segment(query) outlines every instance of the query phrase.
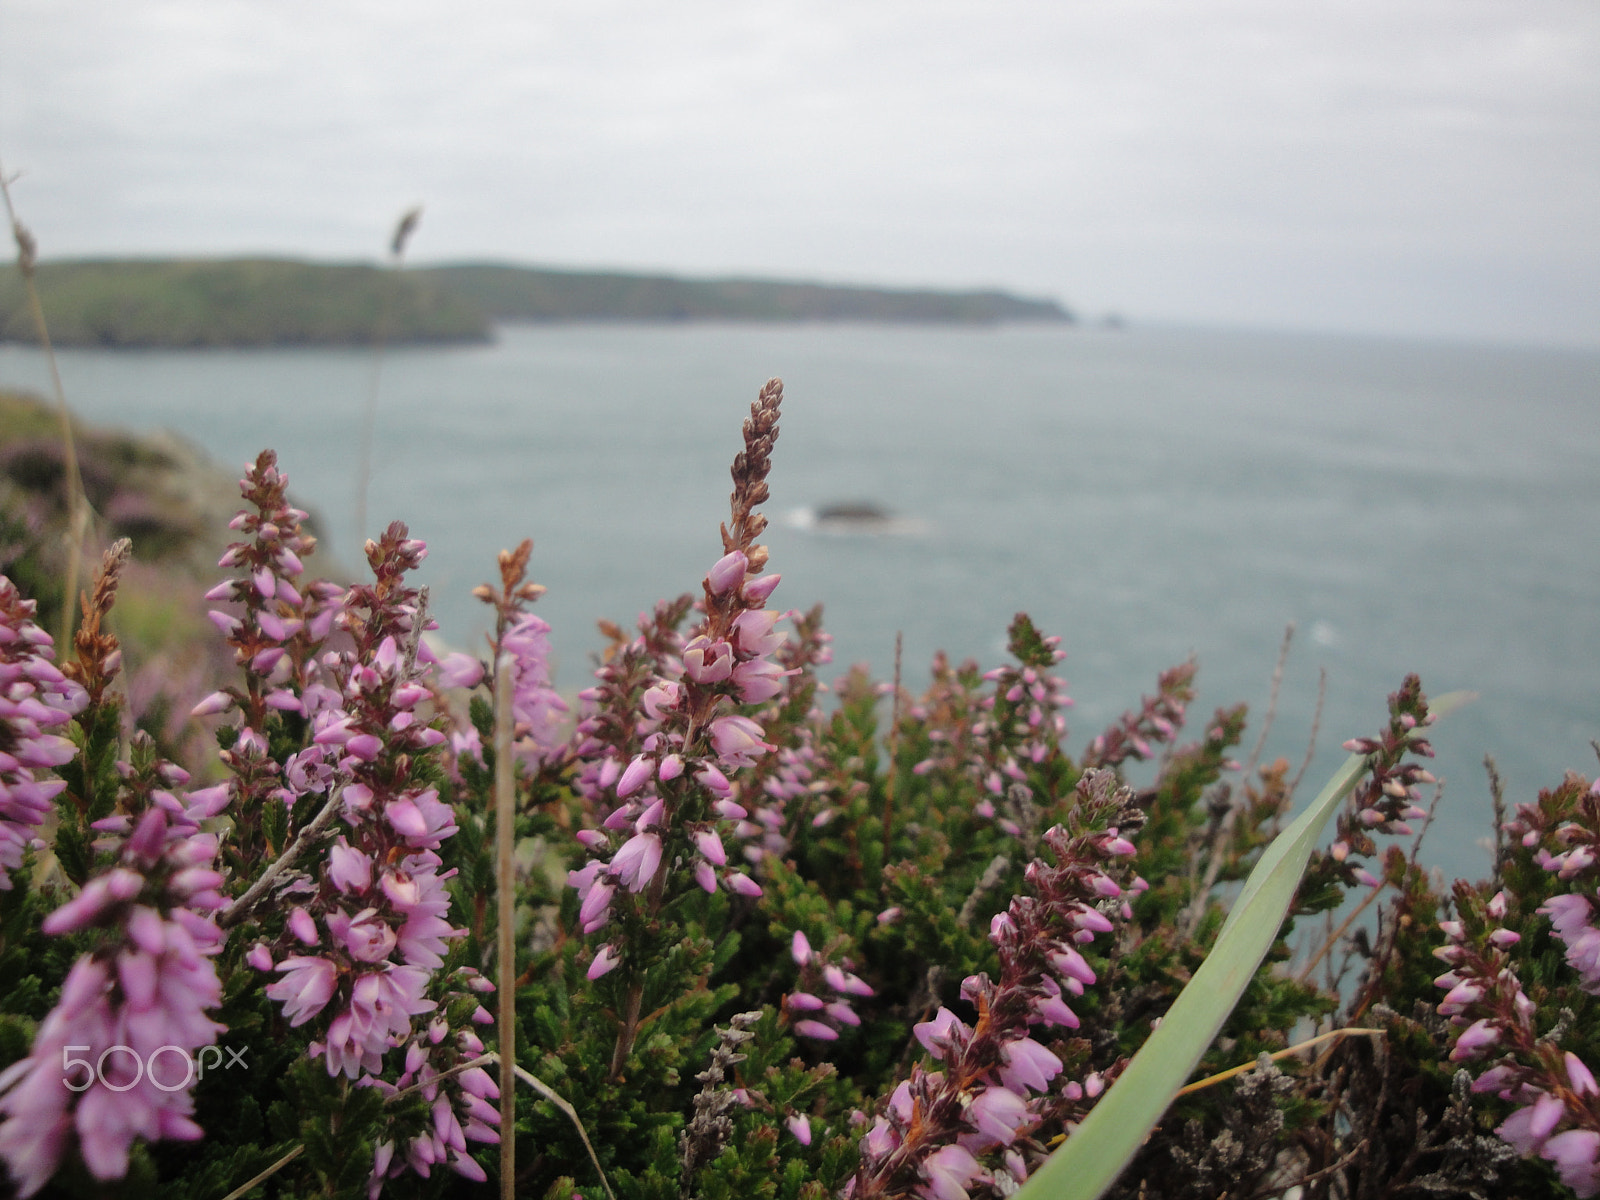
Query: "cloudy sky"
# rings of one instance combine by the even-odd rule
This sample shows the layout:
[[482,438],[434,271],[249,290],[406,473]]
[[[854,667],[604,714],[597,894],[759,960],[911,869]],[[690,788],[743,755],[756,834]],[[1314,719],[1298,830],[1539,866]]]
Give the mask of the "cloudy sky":
[[49,256],[263,252],[341,258],[378,257],[396,215],[415,202],[427,206],[414,260],[490,257],[535,263],[941,286],[995,285],[1059,298],[1089,316],[1115,311],[1132,319],[1600,344],[1600,6],[1592,0],[706,0],[381,0],[0,0],[0,152],[23,217]]

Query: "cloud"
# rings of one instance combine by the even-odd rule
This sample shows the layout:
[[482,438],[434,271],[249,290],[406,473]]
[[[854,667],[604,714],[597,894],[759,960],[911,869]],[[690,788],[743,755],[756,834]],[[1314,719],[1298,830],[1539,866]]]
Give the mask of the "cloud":
[[[18,194],[48,253],[270,250],[351,257],[376,255],[395,213],[420,200],[429,210],[413,249],[419,257],[484,256],[709,272],[766,272],[907,283],[998,283],[1137,314],[1358,327],[1369,318],[1422,332],[1548,332],[1591,340],[1600,324],[1599,272],[1600,11],[1584,1],[1515,5],[1480,0],[1127,3],[677,3],[341,3],[186,0],[112,6],[80,0],[12,0],[0,15],[0,153],[27,174]],[[1429,326],[1429,295],[1453,315]]]

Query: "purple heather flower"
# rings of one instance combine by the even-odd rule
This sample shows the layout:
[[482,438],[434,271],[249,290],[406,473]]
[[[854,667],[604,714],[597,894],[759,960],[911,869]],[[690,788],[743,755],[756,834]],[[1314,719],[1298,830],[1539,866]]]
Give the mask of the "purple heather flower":
[[266,996],[285,1005],[283,1011],[292,1028],[303,1024],[319,1013],[333,995],[337,982],[337,969],[334,963],[323,957],[291,957],[278,964],[275,969],[284,973],[283,978],[265,989]]
[[1031,1038],[1023,1038],[1005,1043],[1001,1048],[1002,1065],[998,1071],[1002,1086],[1020,1094],[1024,1088],[1039,1092],[1047,1092],[1051,1080],[1062,1070],[1063,1064],[1055,1054]]
[[598,952],[586,973],[586,977],[590,980],[595,980],[610,972],[620,963],[620,955],[613,944],[607,943]]
[[1569,1051],[1564,1053],[1564,1062],[1570,1085],[1574,1093],[1580,1097],[1600,1095],[1600,1089],[1592,1072],[1576,1055]]
[[302,943],[307,946],[316,946],[321,940],[314,921],[304,908],[297,906],[291,912],[287,922],[290,932]]
[[748,568],[748,558],[740,551],[735,550],[725,555],[713,565],[705,581],[712,594],[720,595],[743,582]]
[[445,689],[474,688],[482,681],[484,673],[483,663],[471,655],[453,651],[441,659],[437,671],[436,679],[439,687]]
[[710,727],[710,735],[714,749],[723,766],[740,767],[753,765],[759,756],[772,751],[774,747],[762,740],[764,732],[760,725],[747,717],[729,715],[712,720]]
[[780,574],[769,574],[746,581],[741,591],[741,596],[748,605],[760,605],[765,603],[782,579]]
[[1498,1135],[1523,1155],[1539,1152],[1565,1115],[1565,1107],[1557,1097],[1542,1093],[1535,1102],[1512,1113],[1495,1131]]
[[68,739],[47,731],[67,724],[87,703],[87,694],[79,684],[69,681],[52,662],[51,638],[32,621],[36,603],[22,598],[10,580],[0,575],[0,745],[6,748],[0,758],[0,890],[11,889],[10,872],[19,869],[34,832],[51,811],[51,801],[66,785],[59,779],[34,779],[34,771],[63,765],[76,755],[76,746]]
[[944,1058],[952,1046],[960,1045],[972,1032],[949,1009],[942,1007],[931,1021],[917,1023],[913,1027],[913,1033],[929,1054],[937,1058]]
[[642,891],[654,876],[660,864],[663,849],[660,836],[653,832],[644,832],[633,835],[613,857],[610,867],[620,884],[635,893]]
[[926,1200],[968,1200],[967,1186],[987,1178],[987,1174],[969,1151],[957,1144],[950,1144],[941,1147],[922,1162],[921,1167],[925,1182],[917,1187],[918,1195]]
[[1545,1144],[1541,1155],[1554,1163],[1560,1180],[1580,1197],[1591,1197],[1600,1191],[1600,1132],[1584,1129],[1573,1129],[1553,1136]]
[[1022,1128],[1034,1119],[1024,1099],[1006,1087],[989,1087],[978,1095],[967,1108],[967,1118],[976,1128],[978,1132],[992,1144],[1011,1145]]
[[[210,960],[222,940],[209,915],[225,903],[215,891],[222,877],[206,867],[218,850],[215,837],[200,834],[185,805],[168,795],[174,819],[158,804],[146,809],[121,848],[121,865],[90,881],[78,899],[47,917],[48,934],[101,925],[108,933],[96,950],[79,958],[67,975],[59,1002],[40,1025],[30,1054],[0,1075],[0,1151],[22,1195],[32,1195],[55,1171],[73,1132],[85,1166],[99,1180],[117,1179],[127,1172],[129,1147],[135,1138],[193,1140],[203,1133],[192,1120],[191,1067],[194,1051],[214,1043],[223,1028],[204,1014],[221,1003],[221,987]],[[93,1066],[93,1074],[64,1085],[63,1067],[73,1050]]]
[[703,685],[714,684],[728,680],[734,673],[734,649],[725,641],[711,641],[702,635],[694,639],[685,646],[682,657],[685,674],[695,683]]
[[353,1079],[363,1072],[376,1075],[382,1070],[382,1054],[410,1035],[410,1017],[434,1010],[436,1003],[423,997],[430,973],[420,967],[390,966],[383,970],[358,976],[352,986],[349,1007],[334,1018],[329,1027],[326,1048],[329,1075],[343,1074]]
[[655,765],[648,756],[642,754],[634,757],[617,781],[616,793],[619,799],[633,795],[651,779],[655,772]]
[[519,755],[532,765],[557,745],[560,739],[560,719],[569,709],[551,685],[549,668],[550,648],[548,623],[532,613],[520,613],[506,631],[501,642],[501,651],[511,656],[514,665],[512,707]]
[[1499,1042],[1501,1035],[1500,1027],[1492,1020],[1485,1018],[1472,1023],[1459,1037],[1449,1056],[1451,1061],[1458,1061],[1475,1058]]
[[[707,829],[696,833],[694,839],[701,856],[709,863],[716,866],[726,865],[727,859],[726,851],[720,838],[715,831]],[[796,937],[803,938],[797,931]]]
[[786,1120],[786,1126],[792,1134],[802,1145],[809,1146],[812,1140],[812,1133],[808,1118],[802,1114],[791,1114]]

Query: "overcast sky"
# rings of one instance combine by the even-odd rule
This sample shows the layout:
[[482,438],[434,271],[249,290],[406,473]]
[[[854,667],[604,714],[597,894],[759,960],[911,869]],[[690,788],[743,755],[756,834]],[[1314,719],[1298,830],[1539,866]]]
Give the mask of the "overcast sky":
[[1087,316],[1600,344],[1600,5],[1593,0],[830,0],[637,3],[630,0],[0,0],[0,155],[45,256],[246,252],[376,259],[399,212],[418,202],[427,210],[411,249],[414,261],[488,257],[536,263],[940,286],[992,285],[1059,298]]

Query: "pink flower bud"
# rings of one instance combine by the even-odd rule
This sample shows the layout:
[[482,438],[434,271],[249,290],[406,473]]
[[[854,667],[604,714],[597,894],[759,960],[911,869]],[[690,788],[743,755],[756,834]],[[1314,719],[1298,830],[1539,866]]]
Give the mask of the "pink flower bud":
[[[726,850],[719,836],[713,830],[702,830],[693,835],[697,848],[706,861],[718,866],[726,864],[727,860]],[[795,937],[803,939],[803,935],[797,932]]]
[[706,579],[706,585],[713,595],[721,595],[742,582],[748,569],[748,560],[742,552],[735,550],[724,556],[712,567]]
[[781,576],[777,574],[769,574],[750,580],[744,584],[741,594],[746,603],[752,605],[762,605],[768,599],[780,581]]
[[654,764],[650,758],[644,755],[638,755],[631,762],[617,783],[616,793],[620,799],[629,796],[636,792],[650,779],[654,772]]
[[310,914],[302,907],[297,906],[292,910],[288,919],[288,929],[299,941],[308,946],[316,946],[320,941],[320,935]]
[[621,961],[620,955],[615,946],[609,943],[602,947],[586,972],[586,977],[592,981],[600,978],[615,968]]
[[794,1114],[786,1118],[786,1126],[793,1135],[802,1145],[809,1146],[812,1140],[812,1136],[809,1121],[804,1115]]

